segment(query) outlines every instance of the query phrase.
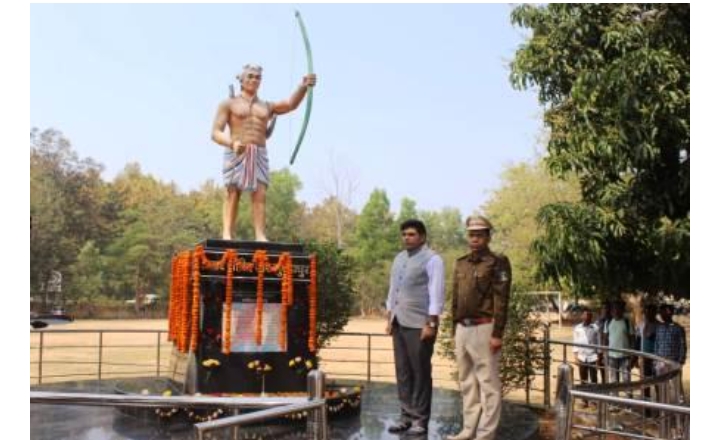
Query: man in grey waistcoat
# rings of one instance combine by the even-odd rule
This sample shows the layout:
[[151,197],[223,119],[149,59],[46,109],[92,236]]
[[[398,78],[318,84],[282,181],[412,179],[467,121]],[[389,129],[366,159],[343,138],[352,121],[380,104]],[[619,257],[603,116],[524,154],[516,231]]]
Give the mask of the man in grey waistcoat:
[[427,433],[428,423],[430,418],[432,389],[431,359],[438,330],[439,317],[442,312],[445,298],[444,287],[444,266],[442,258],[426,246],[426,227],[420,220],[411,219],[403,222],[400,228],[405,249],[397,255],[393,263],[387,302],[388,318],[386,333],[393,336],[393,344],[399,400],[401,405],[401,416],[397,423],[389,427],[390,433],[401,433],[406,431],[410,434],[421,435]]

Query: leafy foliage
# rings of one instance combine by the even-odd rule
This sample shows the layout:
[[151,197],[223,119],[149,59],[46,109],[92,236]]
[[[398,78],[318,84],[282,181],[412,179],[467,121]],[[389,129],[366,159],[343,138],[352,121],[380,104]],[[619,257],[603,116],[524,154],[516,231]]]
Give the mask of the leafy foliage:
[[532,36],[517,52],[512,65],[511,80],[516,88],[536,87],[541,104],[546,107],[545,122],[550,129],[547,166],[554,175],[576,176],[580,184],[582,200],[575,203],[548,204],[539,215],[544,233],[533,247],[541,262],[541,275],[546,279],[569,286],[576,294],[616,296],[627,291],[663,292],[689,295],[690,133],[690,4],[552,4],[542,6],[519,5],[511,14],[514,23],[532,30]]
[[318,324],[319,346],[322,347],[328,343],[333,336],[342,331],[354,310],[354,303],[356,296],[352,280],[352,261],[348,255],[333,242],[313,242],[306,243],[306,251],[316,254],[318,263]]
[[495,229],[491,244],[492,249],[507,255],[513,265],[513,284],[518,291],[543,290],[550,287],[538,282],[536,276],[538,261],[536,257],[531,251],[532,244],[541,232],[537,219],[540,210],[547,204],[578,201],[580,197],[579,185],[575,179],[562,180],[552,176],[541,162],[535,161],[507,166],[501,176],[501,185],[484,205],[482,210],[491,220]]
[[389,274],[391,260],[399,249],[399,232],[390,210],[390,202],[384,190],[375,189],[371,194],[368,201],[359,215],[354,235],[350,243],[349,251],[356,263],[357,269],[354,275],[359,299],[359,305],[361,313],[379,309],[386,299]]

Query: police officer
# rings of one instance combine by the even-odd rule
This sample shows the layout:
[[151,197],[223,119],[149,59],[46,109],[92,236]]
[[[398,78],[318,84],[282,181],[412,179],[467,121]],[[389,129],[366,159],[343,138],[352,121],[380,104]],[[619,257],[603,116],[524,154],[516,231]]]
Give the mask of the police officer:
[[459,374],[460,388],[463,404],[463,428],[461,432],[447,437],[448,440],[494,440],[501,414],[502,389],[499,373],[499,361],[503,334],[506,322],[511,283],[511,267],[508,258],[503,255],[492,252],[488,246],[491,240],[492,226],[489,219],[475,214],[466,220],[467,242],[471,252],[459,258],[456,262],[453,275],[452,298],[452,314],[455,338],[455,351]]

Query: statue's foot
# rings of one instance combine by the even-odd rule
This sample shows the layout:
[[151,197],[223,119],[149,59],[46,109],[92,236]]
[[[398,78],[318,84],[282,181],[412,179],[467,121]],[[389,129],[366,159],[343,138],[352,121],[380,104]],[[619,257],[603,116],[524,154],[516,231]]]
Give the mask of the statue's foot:
[[260,236],[256,236],[255,241],[258,242],[267,242],[269,241],[266,236],[262,235]]
[[235,239],[231,236],[233,235],[227,234],[223,234],[223,235],[222,239],[225,240],[233,240]]

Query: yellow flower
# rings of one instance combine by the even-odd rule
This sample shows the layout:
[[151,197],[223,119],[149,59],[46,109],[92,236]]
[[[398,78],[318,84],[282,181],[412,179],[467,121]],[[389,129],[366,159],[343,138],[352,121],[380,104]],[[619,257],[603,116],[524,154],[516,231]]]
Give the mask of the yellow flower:
[[163,392],[163,396],[172,396],[172,391],[170,390],[166,390]]
[[295,360],[293,359],[289,361],[289,366],[292,367],[295,365]]
[[217,367],[220,366],[220,362],[218,360],[214,359],[206,359],[206,360],[202,362],[202,365],[207,368]]
[[264,367],[264,371],[271,371],[272,369],[272,367],[268,364],[267,363]]
[[305,364],[307,368],[308,369],[312,369],[313,365],[312,361],[310,360],[306,360]]

